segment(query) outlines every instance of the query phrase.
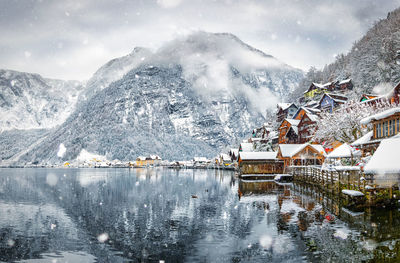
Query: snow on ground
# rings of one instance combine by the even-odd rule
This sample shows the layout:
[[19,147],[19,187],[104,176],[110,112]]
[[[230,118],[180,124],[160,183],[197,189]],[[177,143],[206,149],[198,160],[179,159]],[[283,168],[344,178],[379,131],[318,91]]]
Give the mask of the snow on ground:
[[383,174],[396,173],[400,173],[400,164],[399,160],[398,149],[400,149],[400,138],[391,138],[383,140],[370,160],[367,164],[364,169],[365,173]]
[[66,148],[62,142],[59,146],[59,149],[57,153],[57,156],[61,158],[65,155],[66,151]]
[[92,153],[89,152],[84,149],[83,148],[77,158],[77,161],[85,162],[86,161],[98,160],[102,161],[106,160],[106,157],[101,155],[99,155]]

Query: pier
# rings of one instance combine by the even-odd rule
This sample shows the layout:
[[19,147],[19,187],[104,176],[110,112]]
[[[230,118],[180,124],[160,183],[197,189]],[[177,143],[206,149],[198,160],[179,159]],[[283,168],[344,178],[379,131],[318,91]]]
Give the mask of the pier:
[[293,176],[293,181],[300,184],[313,185],[323,191],[346,199],[348,205],[365,206],[376,206],[393,205],[397,204],[400,198],[400,193],[397,181],[387,178],[378,180],[372,176],[366,176],[358,167],[350,166],[343,166],[328,168],[321,168],[321,166],[288,166],[285,171]]

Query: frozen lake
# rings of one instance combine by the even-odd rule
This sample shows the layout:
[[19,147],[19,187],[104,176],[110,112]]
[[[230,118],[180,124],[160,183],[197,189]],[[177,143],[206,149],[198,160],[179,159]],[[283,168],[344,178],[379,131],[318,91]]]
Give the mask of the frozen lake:
[[235,178],[233,172],[212,170],[132,169],[0,169],[0,261],[49,262],[210,262],[316,262],[324,261],[343,262],[378,261],[390,258],[400,259],[400,214],[399,210],[361,211],[352,211],[342,207],[337,200],[332,200],[315,190],[291,184],[278,185],[273,182],[246,182]]

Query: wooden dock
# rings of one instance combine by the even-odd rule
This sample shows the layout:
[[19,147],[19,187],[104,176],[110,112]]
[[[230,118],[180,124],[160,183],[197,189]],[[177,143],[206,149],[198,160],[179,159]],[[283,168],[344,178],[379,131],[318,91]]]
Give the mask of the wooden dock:
[[286,172],[293,175],[293,181],[297,183],[308,184],[315,186],[328,193],[340,196],[347,199],[349,205],[354,204],[358,205],[373,206],[397,204],[400,197],[400,193],[398,184],[379,185],[373,178],[367,177],[360,171],[358,167],[348,167],[344,166],[324,169],[319,166],[290,166],[286,168]]

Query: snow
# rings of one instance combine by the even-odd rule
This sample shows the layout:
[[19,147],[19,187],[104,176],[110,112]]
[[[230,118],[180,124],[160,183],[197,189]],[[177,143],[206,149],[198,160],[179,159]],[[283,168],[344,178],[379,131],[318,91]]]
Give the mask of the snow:
[[282,109],[283,111],[289,108],[293,103],[278,103],[278,105],[277,103],[278,107]]
[[98,234],[97,240],[98,238],[98,241],[102,243],[106,242],[109,238],[109,235],[107,233],[103,233],[99,235]]
[[400,173],[400,169],[399,154],[398,152],[400,148],[400,138],[391,138],[382,140],[379,146],[374,154],[366,165],[364,169],[365,173],[382,174],[392,174],[392,173],[396,174]]
[[364,212],[355,212],[350,210],[343,207],[342,206],[342,211],[343,211],[352,216],[355,217],[364,215]]
[[241,151],[244,152],[252,152],[253,150],[253,144],[251,143],[241,143],[240,146]]
[[59,146],[59,149],[57,153],[57,156],[61,158],[65,155],[66,151],[66,148],[62,142]]
[[339,85],[346,84],[351,82],[351,79],[346,79],[341,81],[340,80]]
[[338,171],[359,171],[360,169],[360,167],[358,166],[333,166],[334,169]]
[[105,156],[99,155],[92,153],[89,152],[84,149],[83,148],[77,158],[77,161],[85,162],[85,161],[102,160],[106,160]]
[[240,152],[239,154],[239,158],[241,158],[241,160],[272,160],[276,159],[277,153],[278,152]]
[[205,157],[194,157],[193,161],[194,159],[194,162],[205,162],[203,163],[207,162],[207,158]]
[[343,189],[342,192],[344,194],[355,197],[364,196],[364,194],[362,192],[354,190]]
[[328,153],[327,158],[350,158],[353,156],[359,156],[361,155],[360,151],[355,151],[352,147],[345,143],[338,147],[329,154]]
[[380,120],[388,117],[397,113],[400,113],[400,107],[395,107],[397,108],[394,108],[384,111],[380,113],[375,114],[368,117],[364,118],[361,120],[361,124],[365,125],[369,123],[374,120]]
[[221,157],[223,161],[231,161],[231,159],[229,155],[225,154],[221,153],[223,154],[220,154],[220,159]]
[[309,145],[315,149],[315,150],[324,155],[326,154],[324,148],[323,149],[322,145],[310,144],[306,143],[304,144],[280,144],[279,147],[281,151],[282,156],[285,157],[291,157],[293,156],[302,150],[308,145]]
[[355,141],[350,145],[355,146],[357,146],[365,144],[371,141],[371,140],[373,136],[373,131],[371,131],[367,133]]
[[282,156],[285,157],[291,157],[297,153],[298,152],[305,147],[303,144],[280,144],[279,147],[281,151]]
[[300,120],[292,119],[284,119],[287,121],[293,126],[297,126],[300,122]]

